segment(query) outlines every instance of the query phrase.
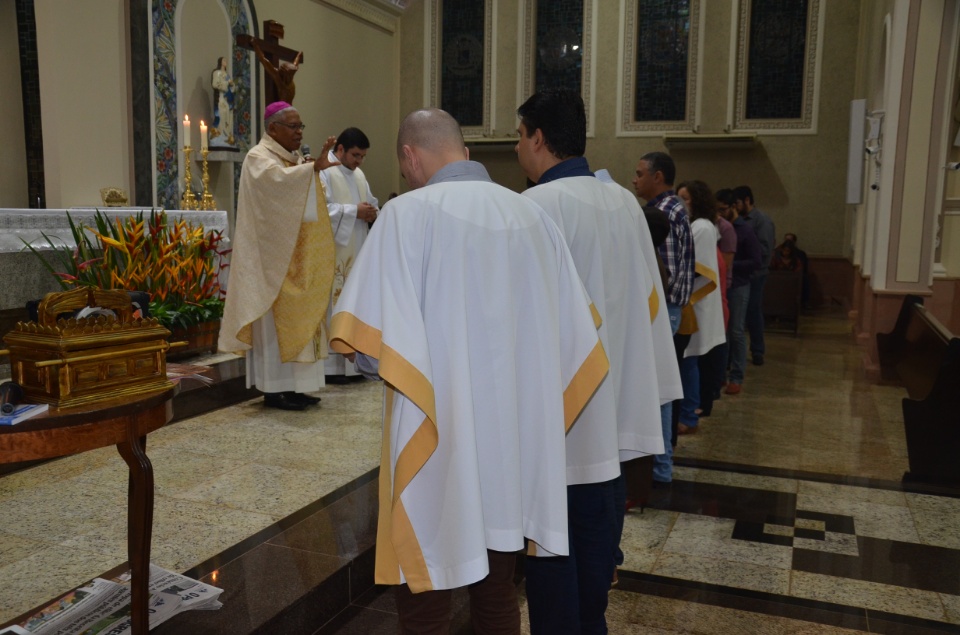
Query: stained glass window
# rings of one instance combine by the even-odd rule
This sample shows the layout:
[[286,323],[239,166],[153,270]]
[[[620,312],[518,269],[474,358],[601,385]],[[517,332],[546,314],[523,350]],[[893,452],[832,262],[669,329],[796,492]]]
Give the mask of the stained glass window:
[[536,21],[536,45],[535,88],[537,92],[547,89],[568,89],[581,93],[583,56],[584,0],[541,0],[537,2]]
[[452,114],[461,126],[483,126],[483,114],[485,2],[476,0],[442,0],[441,95],[441,108]]
[[808,22],[808,0],[752,0],[750,12],[747,85],[745,119],[794,119],[803,117],[804,84]]
[[687,115],[687,94],[690,29],[690,0],[638,0],[636,63],[634,113],[634,121],[673,121],[684,120]]

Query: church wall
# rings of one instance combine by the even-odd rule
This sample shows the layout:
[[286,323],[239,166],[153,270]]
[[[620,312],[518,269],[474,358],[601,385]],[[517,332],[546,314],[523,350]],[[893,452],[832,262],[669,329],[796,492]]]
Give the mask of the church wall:
[[[118,186],[133,194],[134,184],[129,107],[128,28],[124,0],[89,0],[68,3],[37,1],[36,14],[44,146],[47,208],[100,205],[100,187]],[[357,125],[369,135],[373,147],[364,166],[375,195],[383,199],[398,187],[399,177],[392,149],[398,122],[398,36],[344,12],[310,0],[262,0],[255,3],[258,20],[274,19],[285,25],[284,45],[304,51],[306,61],[297,74],[297,102],[308,125],[304,140],[318,151],[327,135],[336,135],[346,126]],[[185,2],[186,22],[180,23],[196,54],[185,56],[181,70],[202,79],[188,87],[184,107],[195,122],[193,146],[199,146],[199,119],[210,116],[212,93],[207,81],[218,57],[230,42],[226,31],[212,35],[204,28],[210,11],[223,12],[218,3]],[[224,207],[232,197],[229,169],[226,165],[210,165],[215,197]],[[13,35],[2,38],[4,47],[13,46],[11,55],[2,56],[17,62],[16,22],[2,21]],[[14,179],[13,171],[4,170],[1,183],[15,180],[26,193],[26,175]],[[22,122],[3,139],[22,142]],[[14,113],[6,111],[0,126],[13,127]],[[200,164],[193,164],[194,185],[199,189]],[[0,206],[26,206],[25,193],[19,203],[0,201]],[[3,109],[19,107],[19,100],[4,100]],[[16,190],[5,185],[0,190],[5,198]],[[13,0],[1,0],[5,10],[12,12]],[[0,66],[2,78],[14,71]],[[23,165],[23,154],[20,150],[16,162]]]
[[362,168],[374,194],[383,204],[390,192],[397,191],[400,179],[394,150],[399,118],[397,105],[399,97],[399,36],[374,26],[357,17],[312,0],[256,0],[258,21],[272,19],[284,25],[285,35],[281,43],[290,48],[303,51],[305,62],[295,76],[297,90],[295,103],[305,124],[304,140],[316,155],[328,135],[336,136],[346,127],[354,126],[363,130],[372,143]]
[[[677,150],[672,152],[678,167],[678,180],[702,179],[715,189],[748,183],[754,189],[757,204],[776,221],[778,239],[787,231],[797,232],[802,247],[811,255],[849,256],[849,210],[845,198],[849,104],[854,92],[860,10],[859,3],[825,0],[817,133],[782,135],[759,133],[757,147],[746,150]],[[638,158],[648,151],[665,150],[660,137],[616,137],[616,119],[619,50],[617,37],[622,19],[620,2],[596,2],[595,75],[596,81],[594,135],[588,139],[587,156],[593,169],[607,168],[620,184],[632,190],[631,180]],[[731,96],[731,38],[736,36],[733,0],[712,0],[700,4],[704,13],[701,67],[701,133],[722,133]],[[518,19],[521,0],[497,1],[498,29],[493,43],[499,59],[494,80],[497,118],[495,134],[504,135],[516,129],[515,109],[528,95],[518,90],[516,67],[520,53],[517,37],[518,26],[502,23]],[[423,88],[426,2],[409,7],[402,21],[404,60],[401,66],[401,103],[407,110],[425,105]],[[510,145],[501,149],[473,153],[473,157],[486,164],[495,180],[516,190],[523,189],[525,181]],[[509,112],[513,119],[498,116]]]
[[129,77],[126,62],[128,54],[126,19],[123,0],[89,0],[65,3],[46,0],[35,3],[47,208],[101,205],[100,187],[119,186],[131,193],[133,180],[128,139],[131,130],[128,111]]
[[960,215],[952,214],[944,217],[943,221],[941,255],[941,262],[945,267],[947,275],[954,278],[960,278]]
[[[220,57],[227,57],[230,76],[234,76],[231,55],[233,48],[233,38],[226,12],[221,3],[204,0],[193,0],[179,3],[178,34],[180,45],[177,61],[179,68],[178,95],[182,112],[190,116],[192,127],[190,144],[193,149],[191,162],[192,188],[197,192],[202,192],[202,158],[200,152],[200,121],[211,127],[213,123],[213,90],[211,85],[212,75]],[[219,209],[235,210],[233,167],[233,162],[208,161],[209,189]],[[183,154],[177,159],[183,160]]]
[[0,88],[0,136],[4,141],[0,149],[0,208],[6,207],[29,208],[23,111],[22,107],[17,20],[14,0],[0,0]]

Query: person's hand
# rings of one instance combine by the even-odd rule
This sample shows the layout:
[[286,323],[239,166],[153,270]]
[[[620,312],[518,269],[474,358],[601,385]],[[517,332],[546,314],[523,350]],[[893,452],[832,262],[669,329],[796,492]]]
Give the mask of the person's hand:
[[357,218],[362,221],[370,223],[374,222],[377,217],[377,208],[366,202],[360,202],[357,207]]
[[329,136],[320,151],[319,156],[313,161],[314,170],[318,172],[321,170],[331,167],[341,165],[341,162],[329,162],[329,151],[333,148],[337,137]]
[[352,363],[355,363],[356,353],[353,351],[343,354],[343,357]]

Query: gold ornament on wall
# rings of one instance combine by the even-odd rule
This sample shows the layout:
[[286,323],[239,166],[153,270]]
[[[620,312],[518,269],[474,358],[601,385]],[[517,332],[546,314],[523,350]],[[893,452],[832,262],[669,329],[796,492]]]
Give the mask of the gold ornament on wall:
[[116,187],[105,187],[100,189],[101,198],[105,206],[110,207],[122,207],[128,205],[128,195],[122,188]]

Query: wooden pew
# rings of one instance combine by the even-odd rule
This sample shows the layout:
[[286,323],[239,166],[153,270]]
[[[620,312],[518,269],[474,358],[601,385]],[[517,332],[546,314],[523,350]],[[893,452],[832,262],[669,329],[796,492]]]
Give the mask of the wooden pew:
[[917,296],[906,296],[895,327],[889,334],[876,334],[882,380],[899,381],[907,388],[908,397],[903,399],[903,412],[910,471],[904,475],[904,479],[946,484],[960,485],[960,339],[952,334],[923,307],[923,299]]
[[783,329],[797,335],[799,326],[801,307],[802,285],[802,273],[798,271],[783,271],[771,270],[768,275],[763,294],[763,303],[762,308],[766,327],[771,330]]

